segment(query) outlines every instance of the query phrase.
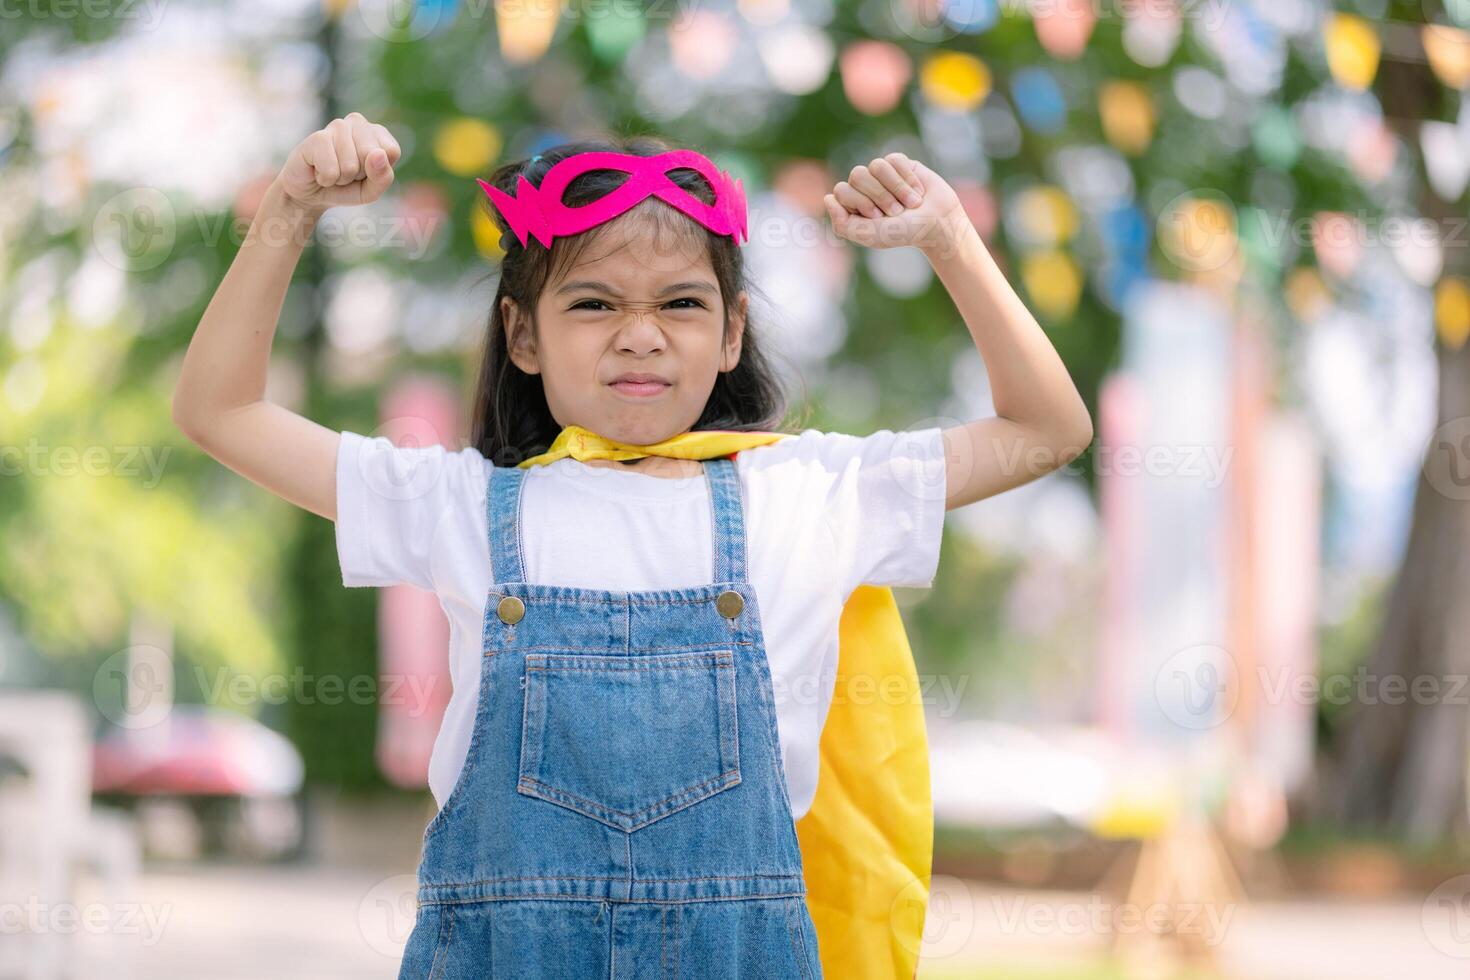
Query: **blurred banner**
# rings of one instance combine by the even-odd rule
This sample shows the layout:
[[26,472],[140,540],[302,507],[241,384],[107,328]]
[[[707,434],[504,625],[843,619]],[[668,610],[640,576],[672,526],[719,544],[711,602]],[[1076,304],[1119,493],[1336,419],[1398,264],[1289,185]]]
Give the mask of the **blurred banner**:
[[[377,764],[388,781],[405,788],[427,787],[430,756],[451,689],[447,660],[449,645],[449,623],[435,595],[407,584],[381,588],[379,611],[380,661],[380,701],[376,751]],[[454,450],[446,436],[457,431],[459,408],[453,385],[436,377],[422,376],[399,381],[389,388],[381,404],[382,434],[403,447],[439,444]]]
[[1313,758],[1318,668],[1316,621],[1320,546],[1322,475],[1317,442],[1305,420],[1294,414],[1272,413],[1261,432],[1261,472],[1254,488],[1260,515],[1253,533],[1257,541],[1255,570],[1259,617],[1256,638],[1261,678],[1249,687],[1263,702],[1253,721],[1253,768],[1274,775],[1288,794],[1309,778]]
[[1104,600],[1098,715],[1103,726],[1143,755],[1174,754],[1183,795],[1229,796],[1233,774],[1250,773],[1253,794],[1264,790],[1278,802],[1307,776],[1312,758],[1317,653],[1315,631],[1321,514],[1321,457],[1306,420],[1275,407],[1277,374],[1269,341],[1256,315],[1230,310],[1215,292],[1189,285],[1157,282],[1141,286],[1131,299],[1125,321],[1123,368],[1104,383],[1100,399],[1099,479],[1108,571]]
[[1108,574],[1105,602],[1100,721],[1125,740],[1171,745],[1213,730],[1229,715],[1231,688],[1221,681],[1232,671],[1224,646],[1227,593],[1221,575],[1228,531],[1222,467],[1228,436],[1229,316],[1211,292],[1183,284],[1150,281],[1132,290],[1125,315],[1122,370],[1105,382],[1100,402],[1099,476]]
[[1272,344],[1259,317],[1243,315],[1236,325],[1234,347],[1234,457],[1230,472],[1235,503],[1229,578],[1232,591],[1230,645],[1240,674],[1240,701],[1234,718],[1246,757],[1241,761],[1258,785],[1282,800],[1308,778],[1313,759],[1318,661],[1316,619],[1321,548],[1322,452],[1307,420],[1298,412],[1275,407],[1277,363]]

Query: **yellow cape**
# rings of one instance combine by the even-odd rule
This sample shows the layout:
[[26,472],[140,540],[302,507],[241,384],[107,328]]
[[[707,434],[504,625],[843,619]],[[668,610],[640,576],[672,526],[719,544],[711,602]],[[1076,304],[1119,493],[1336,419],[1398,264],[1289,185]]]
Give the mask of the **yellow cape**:
[[[809,906],[816,929],[824,975],[835,980],[911,980],[916,976],[930,885],[933,822],[926,731],[916,670],[904,626],[890,588],[860,585],[847,600],[840,620],[838,673],[833,698],[821,736],[818,788],[811,809],[797,823]],[[518,464],[522,469],[563,458],[623,460],[653,455],[699,460],[723,457],[788,437],[789,433],[712,430],[684,432],[660,443],[638,446],[615,442],[574,424],[563,429],[547,452]]]

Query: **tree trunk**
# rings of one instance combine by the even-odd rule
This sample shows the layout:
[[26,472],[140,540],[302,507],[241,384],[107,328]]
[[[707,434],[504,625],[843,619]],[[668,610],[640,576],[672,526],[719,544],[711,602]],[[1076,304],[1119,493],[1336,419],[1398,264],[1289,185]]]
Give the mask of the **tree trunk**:
[[1470,810],[1467,806],[1467,766],[1470,760],[1470,603],[1466,585],[1470,583],[1470,346],[1453,351],[1437,345],[1439,369],[1439,426],[1430,442],[1416,488],[1410,536],[1389,601],[1381,633],[1367,667],[1367,683],[1352,685],[1353,698],[1335,765],[1339,775],[1331,803],[1333,816],[1347,828],[1391,833],[1416,842],[1433,842],[1464,835],[1470,827]]
[[[1328,814],[1347,829],[1385,833],[1418,843],[1465,836],[1470,829],[1470,807],[1467,803],[1467,765],[1470,759],[1470,602],[1465,601],[1470,579],[1470,343],[1454,351],[1436,343],[1438,370],[1437,428],[1428,445],[1416,488],[1410,535],[1390,597],[1382,629],[1367,667],[1366,684],[1351,686],[1353,699],[1332,765],[1335,776],[1324,787]],[[1387,54],[1375,83],[1388,127],[1410,147],[1417,145],[1423,119],[1441,118],[1450,110],[1445,91],[1422,58]],[[1470,257],[1463,246],[1462,210],[1431,193],[1420,159],[1418,213],[1434,222],[1443,239],[1444,276],[1470,273]],[[1405,37],[1401,46],[1417,55],[1417,42]]]

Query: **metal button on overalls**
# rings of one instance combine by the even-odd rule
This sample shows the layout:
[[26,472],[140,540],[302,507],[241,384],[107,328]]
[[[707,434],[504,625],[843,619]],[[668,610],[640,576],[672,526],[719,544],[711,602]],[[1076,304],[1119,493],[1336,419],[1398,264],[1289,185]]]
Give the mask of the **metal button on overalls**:
[[618,591],[525,582],[524,537],[518,525],[524,469],[492,467],[487,504],[492,591],[487,604],[474,731],[458,780],[426,829],[418,875],[418,911],[400,969],[399,980],[480,980],[518,977],[641,978],[761,976],[773,980],[821,980],[815,925],[807,908],[802,858],[788,797],[757,595],[749,579],[740,481],[733,459],[706,462],[712,513],[712,576],[703,584],[677,589]]
[[525,608],[523,601],[516,596],[504,596],[497,606],[497,614],[500,620],[509,625],[513,625],[519,622],[524,616]]
[[716,600],[716,608],[721,615],[728,619],[733,619],[742,611],[744,602],[741,594],[736,591],[728,590],[721,593]]

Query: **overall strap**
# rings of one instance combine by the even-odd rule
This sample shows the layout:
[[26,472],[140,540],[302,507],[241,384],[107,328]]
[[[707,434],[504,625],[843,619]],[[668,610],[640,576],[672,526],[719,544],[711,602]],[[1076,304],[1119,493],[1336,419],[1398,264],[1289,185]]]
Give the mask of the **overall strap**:
[[[743,582],[747,575],[745,525],[738,474],[735,461],[725,458],[704,460],[704,469],[708,482],[711,508],[712,550],[714,583]],[[517,467],[493,466],[490,470],[486,499],[488,544],[495,585],[524,582],[524,559],[520,529],[520,499],[526,471]]]
[[746,536],[739,478],[735,461],[728,458],[707,459],[704,464],[709,486],[713,537],[712,546],[714,583],[740,582],[746,580]]
[[519,583],[524,581],[524,566],[519,529],[519,507],[525,470],[515,467],[493,466],[490,470],[487,492],[487,530],[492,573],[495,584]]

